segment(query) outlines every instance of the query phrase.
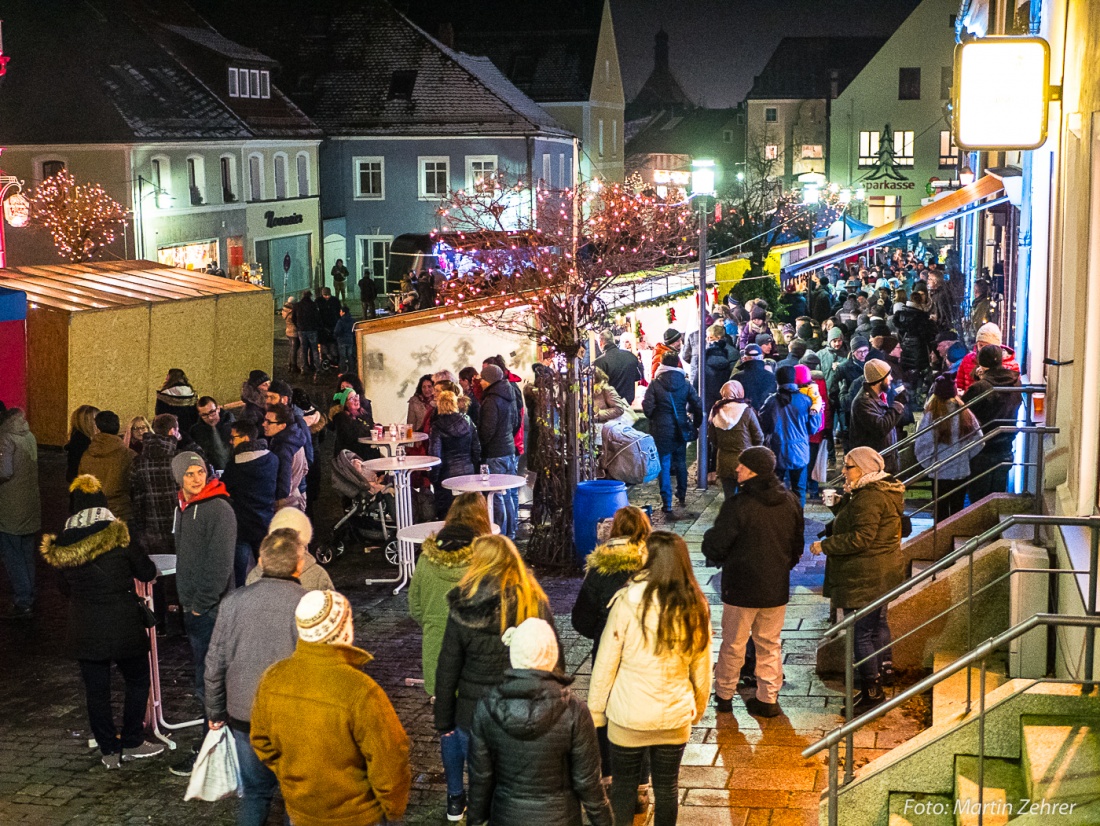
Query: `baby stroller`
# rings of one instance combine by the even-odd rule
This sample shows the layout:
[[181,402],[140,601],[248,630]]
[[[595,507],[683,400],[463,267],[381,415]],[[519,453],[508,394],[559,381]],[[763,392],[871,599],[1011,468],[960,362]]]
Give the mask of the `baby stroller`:
[[332,465],[332,483],[335,490],[347,502],[344,516],[334,525],[331,541],[319,547],[316,553],[317,562],[326,565],[339,556],[353,543],[361,543],[365,547],[375,544],[374,540],[380,535],[386,558],[392,564],[396,564],[398,556],[393,488],[370,471],[362,471],[358,466],[362,461],[352,451],[344,450],[334,454]]

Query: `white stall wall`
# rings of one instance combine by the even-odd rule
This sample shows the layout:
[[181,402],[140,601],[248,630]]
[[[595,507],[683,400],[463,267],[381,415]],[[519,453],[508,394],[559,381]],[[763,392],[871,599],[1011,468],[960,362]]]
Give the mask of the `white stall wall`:
[[473,366],[480,371],[483,358],[501,354],[512,371],[528,382],[533,378],[531,366],[534,362],[535,346],[529,339],[501,332],[467,317],[416,324],[379,332],[367,332],[370,323],[357,328],[360,373],[367,398],[371,399],[375,423],[406,422],[408,401],[420,376],[448,368],[456,374],[464,367]]

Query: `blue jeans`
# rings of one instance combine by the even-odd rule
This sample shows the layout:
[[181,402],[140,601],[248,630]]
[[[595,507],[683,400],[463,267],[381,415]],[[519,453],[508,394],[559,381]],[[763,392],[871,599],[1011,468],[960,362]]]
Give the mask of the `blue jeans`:
[[778,475],[781,482],[787,485],[791,491],[799,500],[803,508],[806,504],[806,490],[807,466],[797,468],[789,468],[778,471]]
[[659,453],[660,466],[659,483],[662,501],[664,507],[671,507],[672,499],[672,493],[671,474],[675,472],[677,485],[676,495],[678,499],[685,499],[687,489],[687,478],[686,443],[682,443],[673,447],[669,453]]
[[[500,526],[501,534],[513,539],[515,538],[518,526],[518,488],[497,493],[494,497],[494,521]],[[485,459],[491,473],[517,475],[518,463],[518,456],[514,455],[503,457]]]
[[301,349],[300,357],[302,370],[318,370],[320,366],[318,347],[318,333],[315,331],[299,331],[298,336]]
[[18,535],[0,532],[0,555],[12,586],[15,608],[22,610],[29,610],[33,607],[35,584],[35,534]]
[[218,613],[215,609],[209,612],[197,615],[188,610],[184,612],[184,626],[192,651],[195,669],[195,679],[196,697],[203,706],[205,719],[205,660]]
[[465,789],[465,769],[469,748],[469,732],[461,728],[457,727],[452,731],[442,735],[440,740],[442,761],[444,766],[445,777],[448,795],[453,796],[463,793]]
[[235,586],[239,588],[244,586],[248,572],[255,566],[259,550],[246,541],[238,540],[235,547],[234,566],[234,574]]
[[231,728],[230,731],[235,741],[242,783],[242,794],[237,811],[236,826],[262,826],[267,820],[272,798],[278,785],[277,776],[261,762],[251,746],[248,733]]
[[891,634],[887,620],[887,605],[882,605],[875,611],[856,621],[854,628],[854,655],[857,663],[861,663],[858,667],[861,680],[865,686],[879,679],[883,662],[892,662]]
[[354,340],[350,341],[338,341],[339,359],[340,370],[343,373],[353,372],[355,365],[355,356],[356,350]]

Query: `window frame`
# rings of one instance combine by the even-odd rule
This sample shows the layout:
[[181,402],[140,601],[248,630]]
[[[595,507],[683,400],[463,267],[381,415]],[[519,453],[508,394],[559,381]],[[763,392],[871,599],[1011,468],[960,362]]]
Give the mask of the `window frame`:
[[[893,136],[894,156],[897,167],[912,168],[915,164],[915,132],[912,130],[894,130]],[[905,147],[906,139],[908,143],[909,154],[902,154]],[[901,139],[899,142],[899,135]]]
[[251,98],[248,69],[238,69],[238,75],[239,80],[238,85],[238,97],[243,98]]
[[[437,201],[444,199],[451,186],[451,168],[449,155],[417,156],[417,182],[418,200]],[[426,185],[427,164],[444,164],[445,187],[443,192],[435,193],[427,191]],[[434,174],[438,174],[440,170],[434,170]]]
[[950,130],[941,130],[939,144],[939,169],[954,170],[959,167],[959,154],[958,147],[954,144],[953,136]]
[[954,66],[941,66],[940,89],[940,100],[951,100],[952,94],[952,90],[954,83]]
[[237,67],[228,67],[227,78],[228,95],[233,98],[237,98],[240,96],[239,89],[239,79],[238,75],[239,71]]
[[552,189],[552,155],[548,152],[542,152],[542,174],[541,178],[544,189]]
[[[465,155],[465,186],[469,192],[475,192],[480,191],[476,183],[473,166],[476,164],[492,163],[492,173],[494,177],[493,188],[495,191],[496,187],[495,177],[499,169],[499,155]],[[482,170],[481,174],[485,175],[485,170]]]
[[[385,200],[385,156],[357,156],[352,158],[353,190],[355,200]],[[364,193],[361,187],[362,177],[361,163],[379,163],[378,169],[380,189],[380,193]]]
[[604,118],[598,118],[598,157],[603,158],[605,153],[604,122]]
[[162,196],[167,200],[171,198],[172,192],[171,159],[166,154],[158,153],[149,158],[150,175],[149,182],[154,186],[154,203],[157,209],[167,208],[162,203]]
[[764,123],[778,123],[778,107],[772,107],[768,106],[764,108]]
[[270,72],[269,70],[260,70],[259,74],[260,84],[260,90],[259,97],[262,99],[270,99],[271,95]]
[[[68,170],[68,161],[58,156],[49,156],[44,158],[38,159],[35,165],[38,176],[38,181],[41,182],[61,171]],[[59,164],[59,168],[47,175],[46,172],[46,165]]]
[[[288,197],[289,189],[289,166],[287,153],[283,152],[277,152],[273,154],[273,178],[274,194],[273,196],[275,200],[284,200]],[[280,194],[280,170],[282,174],[282,191]]]
[[766,144],[764,148],[764,160],[769,161],[775,161],[779,160],[779,144]]
[[250,97],[256,99],[260,99],[260,75],[258,69],[250,69],[249,72],[250,76],[251,92]]
[[394,239],[394,235],[355,235],[355,249],[356,261],[358,268],[356,272],[361,275],[367,267],[368,262],[373,263],[373,250],[368,249],[366,255],[364,248],[366,244],[382,243],[386,244],[385,251],[385,260],[383,264],[385,271],[380,275],[374,271],[373,266],[369,268],[371,278],[380,293],[389,293],[389,272],[391,260],[390,250]]
[[[302,198],[308,198],[311,194],[311,166],[309,153],[305,151],[299,151],[295,157],[295,170],[297,185],[297,197]],[[303,177],[302,173],[303,169],[303,159],[305,174],[303,187]]]
[[[239,195],[236,191],[235,186],[237,182],[236,165],[236,157],[232,154],[225,153],[219,156],[219,173],[222,190],[223,203],[235,203],[240,200]],[[227,189],[226,183],[230,184]]]
[[[898,101],[917,101],[921,100],[922,90],[921,67],[899,67],[898,72]],[[906,73],[910,73],[907,77]]]
[[[188,176],[188,190],[190,205],[197,206],[207,204],[207,191],[205,173],[205,162],[203,156],[194,153],[188,155],[185,162]],[[198,202],[194,199],[198,194]]]
[[[250,202],[261,202],[266,200],[266,189],[264,157],[262,153],[253,152],[248,155],[248,193]],[[256,165],[257,173],[253,175],[253,166],[252,162],[254,159],[258,162]]]
[[[824,144],[801,144],[800,158],[804,160],[824,160]],[[806,150],[810,150],[809,154]]]

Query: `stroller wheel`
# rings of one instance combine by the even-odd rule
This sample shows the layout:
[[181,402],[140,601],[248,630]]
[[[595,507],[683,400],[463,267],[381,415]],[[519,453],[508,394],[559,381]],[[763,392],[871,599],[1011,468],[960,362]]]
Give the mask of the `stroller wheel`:
[[334,552],[332,546],[326,545],[322,545],[317,550],[315,555],[318,563],[324,565],[330,564],[334,557]]
[[391,564],[397,565],[398,560],[398,555],[397,540],[392,540],[385,546],[384,553],[387,561]]

